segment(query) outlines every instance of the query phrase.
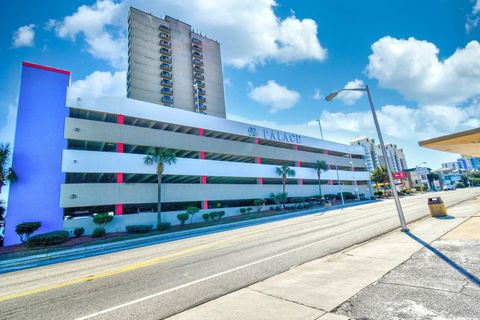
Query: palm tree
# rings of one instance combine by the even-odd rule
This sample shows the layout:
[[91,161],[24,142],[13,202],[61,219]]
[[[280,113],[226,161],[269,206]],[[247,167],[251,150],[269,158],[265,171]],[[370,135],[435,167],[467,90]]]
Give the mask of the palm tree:
[[283,189],[282,189],[284,194],[285,192],[285,187],[287,179],[287,177],[295,177],[295,170],[291,169],[290,167],[286,165],[282,165],[281,167],[277,167],[276,170],[277,175],[281,176],[282,180]]
[[171,150],[166,148],[152,148],[154,147],[148,149],[144,158],[144,163],[147,165],[157,165],[157,170],[156,170],[158,181],[157,180],[158,188],[157,218],[159,224],[162,222],[161,215],[161,183],[165,164],[170,165],[176,163],[176,157],[175,153]]
[[18,179],[15,173],[11,167],[9,167],[11,153],[10,149],[10,145],[8,143],[4,144],[1,144],[0,147],[0,193],[3,186],[4,186],[9,182],[14,182]]
[[387,170],[385,166],[381,166],[374,169],[371,174],[371,179],[375,182],[376,186],[377,192],[379,191],[379,187],[378,185],[379,183],[383,183],[384,195],[386,195],[385,192],[386,187],[385,184],[387,183],[388,179],[388,174]]
[[321,173],[327,171],[329,168],[325,161],[323,160],[317,160],[314,164],[314,168],[316,169],[318,178],[319,193],[320,199],[322,198],[321,181]]

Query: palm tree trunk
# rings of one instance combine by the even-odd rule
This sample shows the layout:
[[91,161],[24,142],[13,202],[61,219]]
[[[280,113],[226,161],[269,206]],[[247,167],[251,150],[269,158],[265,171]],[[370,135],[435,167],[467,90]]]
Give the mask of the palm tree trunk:
[[161,215],[161,186],[162,176],[161,174],[157,174],[158,178],[158,195],[157,212],[157,220],[158,224],[162,222]]
[[286,179],[284,176],[282,179],[282,188],[284,194],[285,192]]
[[320,201],[322,197],[321,182],[321,177],[319,173],[318,176],[318,181],[319,191],[319,195],[320,199],[319,199]]

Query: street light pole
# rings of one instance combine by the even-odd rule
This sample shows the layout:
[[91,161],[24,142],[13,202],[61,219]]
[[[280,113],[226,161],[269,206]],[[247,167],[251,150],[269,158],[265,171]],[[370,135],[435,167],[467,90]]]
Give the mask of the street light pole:
[[401,226],[401,232],[408,232],[409,230],[405,219],[404,214],[399,197],[397,191],[395,187],[390,164],[388,160],[383,138],[379,125],[375,109],[371,95],[368,85],[363,88],[356,88],[348,89],[346,88],[338,90],[332,93],[326,97],[326,101],[330,101],[334,99],[341,91],[363,91],[367,93],[368,98],[376,129],[378,135],[382,153],[385,160],[386,160],[388,177],[395,203]]
[[319,127],[321,138],[323,140],[324,140],[322,127],[321,124],[321,118],[315,121],[317,121],[319,125]]
[[338,165],[339,164],[335,163],[336,172],[338,184],[339,185],[339,189],[341,197],[342,205],[342,210],[344,206],[345,205],[344,200],[343,193],[341,185],[341,182],[339,178]]

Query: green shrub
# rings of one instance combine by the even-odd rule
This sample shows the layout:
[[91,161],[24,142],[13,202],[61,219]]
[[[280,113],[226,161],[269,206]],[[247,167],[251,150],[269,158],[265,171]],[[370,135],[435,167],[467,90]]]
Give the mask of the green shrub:
[[264,199],[257,199],[253,201],[254,205],[257,207],[257,212],[261,211],[262,206],[264,205],[265,201]]
[[248,211],[246,212],[251,212],[253,209],[250,207],[249,206],[246,210]]
[[456,184],[456,188],[465,188],[465,184],[461,182],[460,182]]
[[106,232],[105,228],[101,227],[98,227],[93,230],[92,237],[96,238],[100,238],[104,236],[105,236]]
[[271,211],[275,210],[276,209],[272,206],[270,206],[269,209]]
[[35,235],[31,237],[27,240],[27,246],[30,247],[47,246],[65,243],[69,240],[69,231],[65,231],[61,230],[63,231],[56,231],[45,233]]
[[75,228],[74,230],[74,234],[75,234],[77,238],[81,236],[85,233],[85,229],[82,227],[78,227],[80,228]]
[[142,234],[150,232],[152,229],[152,225],[127,225],[126,228],[127,233],[134,234]]
[[[355,199],[356,197],[353,193],[349,192],[342,192],[344,200],[348,200]],[[337,193],[336,198],[337,200],[341,200],[341,194],[339,193]]]
[[336,197],[336,195],[330,194],[326,194],[323,196],[325,200],[334,200]]
[[183,226],[184,226],[186,220],[188,220],[189,216],[189,214],[187,213],[182,213],[177,215],[177,218],[180,222],[182,227]]
[[383,195],[383,191],[375,191],[374,194],[374,196],[379,197],[381,197]]
[[217,214],[219,220],[225,215],[225,211],[218,211]]
[[157,226],[157,230],[161,231],[165,231],[170,229],[171,227],[171,223],[168,223],[164,222],[162,223],[158,223]]
[[245,208],[240,208],[240,212],[243,214],[245,214],[247,211],[247,209]]
[[210,214],[208,213],[204,213],[202,216],[202,217],[206,223],[209,219],[210,217]]
[[109,213],[102,213],[94,215],[93,220],[93,222],[99,226],[100,228],[104,228],[106,224],[112,221],[113,220],[113,216],[108,214]]
[[39,222],[26,222],[17,225],[15,231],[20,237],[21,242],[24,243],[29,240],[30,235],[41,227],[41,223]]
[[198,211],[199,213],[199,208],[195,207],[188,207],[186,210],[186,212],[189,216],[190,214],[190,223],[194,222],[193,221],[193,217]]
[[209,214],[211,220],[214,221],[215,219],[218,215],[216,211],[212,212]]

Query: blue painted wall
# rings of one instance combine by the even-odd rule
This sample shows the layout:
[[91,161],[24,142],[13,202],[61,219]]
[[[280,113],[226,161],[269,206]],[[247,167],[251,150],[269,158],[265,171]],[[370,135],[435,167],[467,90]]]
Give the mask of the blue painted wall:
[[59,205],[61,184],[65,182],[65,177],[61,170],[62,158],[62,150],[66,149],[67,143],[64,137],[64,123],[69,111],[66,105],[66,90],[69,84],[70,73],[64,71],[23,63],[22,68],[12,166],[18,176],[18,180],[10,185],[4,245],[6,246],[20,243],[19,237],[15,232],[16,225],[23,222],[40,221],[42,226],[38,233],[61,230],[63,226],[63,210]]

